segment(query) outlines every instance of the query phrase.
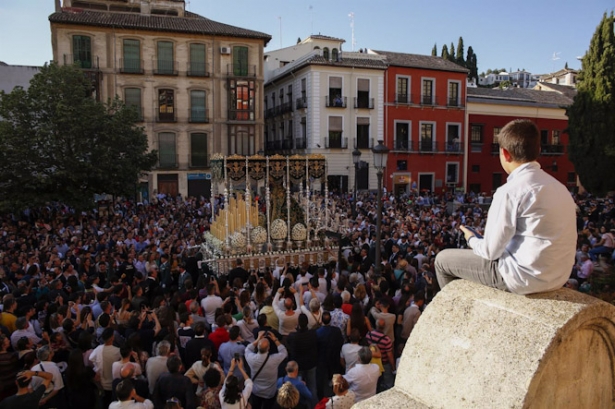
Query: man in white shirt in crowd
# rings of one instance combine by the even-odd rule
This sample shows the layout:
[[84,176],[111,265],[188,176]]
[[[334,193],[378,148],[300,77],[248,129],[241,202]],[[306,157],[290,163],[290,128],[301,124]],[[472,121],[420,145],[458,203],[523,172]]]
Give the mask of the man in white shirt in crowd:
[[[253,388],[250,402],[253,409],[268,409],[274,406],[275,397],[277,389],[276,385],[279,365],[288,355],[286,348],[275,336],[272,332],[268,332],[265,338],[265,331],[261,331],[257,339],[248,345],[245,351],[245,358],[251,369],[251,374],[253,382]],[[269,354],[270,342],[274,342],[278,349],[278,353],[273,354]]]
[[554,290],[562,287],[568,281],[571,266],[575,264],[576,233],[576,205],[566,187],[541,169],[537,160],[540,154],[541,143],[539,130],[531,120],[514,120],[503,127],[498,137],[500,162],[508,177],[507,183],[501,186],[495,193],[488,214],[484,237],[480,237],[472,230],[463,225],[459,226],[472,250],[458,249],[447,249],[440,252],[435,261],[436,273],[441,289],[454,279],[462,278],[495,288],[519,294],[529,294]]
[[143,398],[137,395],[133,384],[129,379],[125,379],[118,384],[116,388],[116,393],[119,400],[112,403],[107,407],[110,409],[154,409],[154,405],[152,401]]
[[157,356],[149,358],[146,363],[146,376],[147,376],[150,394],[153,395],[156,382],[162,373],[168,372],[167,363],[170,351],[170,344],[167,340],[163,340],[158,344],[157,349]]
[[[36,354],[39,364],[35,365],[31,368],[31,371],[36,372],[46,372],[52,374],[53,378],[52,379],[53,391],[48,390],[41,400],[39,404],[42,407],[62,407],[65,403],[64,394],[60,392],[64,387],[63,379],[60,371],[56,363],[52,362],[53,352],[48,346],[43,346],[37,350]],[[34,390],[45,381],[42,377],[34,376],[31,383],[31,389]]]
[[93,364],[95,372],[99,375],[102,388],[104,391],[103,406],[106,407],[111,403],[112,397],[112,392],[113,374],[112,369],[113,363],[121,359],[121,355],[119,349],[113,345],[114,339],[114,329],[109,327],[104,329],[102,335],[102,339],[104,343],[93,350],[89,357],[90,362]]
[[280,288],[276,294],[273,301],[273,308],[279,321],[279,327],[278,331],[281,335],[286,336],[295,331],[298,324],[298,317],[301,313],[300,309],[301,303],[300,296],[295,289],[291,287],[290,291],[294,296],[296,305],[296,309],[293,309],[293,302],[291,298],[286,298],[284,301],[284,310],[280,308],[280,298],[285,288]]
[[355,403],[359,402],[375,395],[377,387],[378,380],[380,376],[380,370],[379,366],[370,362],[372,358],[371,350],[367,347],[361,347],[358,353],[359,362],[343,376],[350,385],[350,389],[355,393]]
[[223,299],[216,294],[218,288],[217,283],[214,278],[207,286],[207,291],[208,295],[201,300],[201,306],[204,312],[207,322],[211,326],[215,321],[215,312],[217,308],[222,308],[223,304]]
[[359,343],[361,339],[360,333],[357,328],[353,328],[349,337],[350,343],[343,344],[340,354],[340,359],[341,365],[345,367],[346,373],[356,365],[358,361],[358,351],[363,347]]

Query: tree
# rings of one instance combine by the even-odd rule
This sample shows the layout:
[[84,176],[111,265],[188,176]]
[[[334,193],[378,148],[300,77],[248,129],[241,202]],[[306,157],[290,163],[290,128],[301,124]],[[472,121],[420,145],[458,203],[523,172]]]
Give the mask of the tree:
[[[468,48],[466,60],[466,68],[470,71],[468,74],[468,78],[472,79],[473,78],[475,79],[478,84],[478,72],[477,59],[476,55],[473,50],[472,46],[469,46]],[[489,75],[489,70],[487,72]]]
[[302,38],[298,37],[297,41],[296,45],[297,44],[301,43],[301,39]]
[[615,174],[615,105],[615,36],[613,28],[613,12],[610,16],[605,13],[590,42],[589,48],[582,60],[582,67],[577,78],[577,93],[571,106],[567,107],[569,143],[568,154],[582,185],[590,192],[597,195],[602,195],[615,188],[615,180],[611,176]]
[[431,55],[435,57],[436,55],[437,57],[437,43],[434,43],[434,45],[432,49]]
[[443,59],[449,59],[449,55],[448,48],[446,44],[444,44],[442,48],[441,57]]
[[565,67],[563,68],[568,69],[569,68],[568,65],[567,61],[565,64]]
[[457,61],[456,60],[455,48],[453,43],[451,41],[449,52],[449,57],[448,59],[453,62]]
[[133,108],[127,107],[117,98],[106,105],[91,98],[92,85],[80,69],[72,66],[61,66],[54,63],[45,66],[34,76],[27,91],[18,87],[10,93],[0,93],[0,181],[0,210],[15,210],[36,206],[53,201],[59,201],[80,209],[90,206],[96,193],[133,196],[140,173],[150,170],[156,161],[157,152],[148,152],[147,138],[142,128],[136,127],[137,113]]
[[464,51],[465,53],[463,39],[460,35],[457,46],[456,53],[456,63],[460,65],[465,67],[466,65],[464,57]]

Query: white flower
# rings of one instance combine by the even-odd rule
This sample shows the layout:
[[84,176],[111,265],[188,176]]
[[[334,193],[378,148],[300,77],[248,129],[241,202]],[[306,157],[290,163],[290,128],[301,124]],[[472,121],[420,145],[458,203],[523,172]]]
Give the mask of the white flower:
[[251,240],[256,244],[262,244],[266,242],[267,238],[267,234],[266,230],[262,227],[258,226],[253,229],[252,228],[251,236]]
[[299,241],[304,241],[307,237],[307,230],[305,226],[301,223],[298,223],[293,226],[291,233],[292,240]]
[[272,222],[271,227],[271,232],[270,230],[271,237],[275,240],[282,240],[286,237],[287,233],[287,226],[285,221],[281,219],[277,219]]
[[237,233],[232,234],[230,238],[232,248],[238,249],[241,248],[245,247],[246,243],[246,239],[244,235],[239,232],[235,232]]

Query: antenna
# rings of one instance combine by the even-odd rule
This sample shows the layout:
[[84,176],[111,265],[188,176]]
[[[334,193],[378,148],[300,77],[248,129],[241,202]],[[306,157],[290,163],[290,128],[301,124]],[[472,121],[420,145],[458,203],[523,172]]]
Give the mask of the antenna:
[[561,52],[554,52],[552,57],[551,59],[553,62],[553,69],[552,71],[554,74],[555,70],[555,61],[556,61],[560,59],[559,54],[560,56]]
[[350,12],[348,15],[348,16],[350,19],[350,25],[352,34],[351,43],[351,51],[354,51],[356,43],[355,37],[354,24],[354,12]]
[[185,7],[189,12],[190,6],[190,1],[188,0],[185,1],[186,7]]
[[311,5],[310,4],[308,8],[310,12],[311,22],[311,33],[309,34],[313,34],[314,33],[313,24],[313,6]]
[[280,28],[280,48],[283,48],[282,43],[283,43],[282,38],[282,17],[280,16],[278,16]]

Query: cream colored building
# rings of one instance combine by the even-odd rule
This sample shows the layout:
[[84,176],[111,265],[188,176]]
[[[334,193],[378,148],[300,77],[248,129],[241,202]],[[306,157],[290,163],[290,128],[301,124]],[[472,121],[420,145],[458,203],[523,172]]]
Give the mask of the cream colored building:
[[78,64],[92,79],[97,98],[104,102],[117,96],[137,109],[151,148],[159,152],[159,160],[155,168],[141,183],[141,194],[146,197],[159,193],[209,197],[210,191],[209,157],[212,153],[254,155],[263,145],[263,49],[271,37],[267,34],[219,23],[187,11],[183,0],[118,1],[108,0],[64,0],[61,8],[56,0],[56,11],[50,17],[54,61],[63,64]]
[[310,154],[314,153],[326,155],[327,161],[329,190],[354,191],[355,175],[352,153],[357,147],[361,153],[360,160],[368,163],[357,172],[357,189],[376,189],[377,182],[371,149],[377,141],[384,139],[384,72],[386,65],[383,57],[360,52],[342,52],[343,40],[319,35],[313,35],[294,46],[268,52],[265,56],[265,147],[267,154]]

